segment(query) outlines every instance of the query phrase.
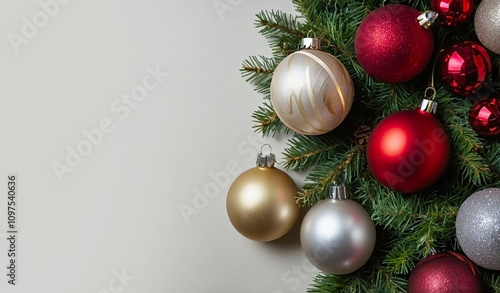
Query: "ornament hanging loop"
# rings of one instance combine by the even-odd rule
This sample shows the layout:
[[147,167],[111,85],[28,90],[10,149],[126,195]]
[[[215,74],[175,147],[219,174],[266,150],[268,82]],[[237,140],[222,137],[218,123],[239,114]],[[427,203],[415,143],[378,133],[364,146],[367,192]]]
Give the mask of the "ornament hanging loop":
[[424,92],[424,100],[426,100],[433,101],[435,98],[437,94],[437,92],[434,85],[434,80],[435,72],[437,61],[440,57],[440,56],[443,51],[444,50],[440,50],[436,56],[435,60],[434,61],[432,70],[430,83],[429,85]]
[[272,148],[270,144],[263,144],[260,149],[260,154],[263,154],[263,150],[265,146],[266,148],[266,145],[269,149],[269,154],[272,154]]
[[[316,36],[315,32],[311,29],[311,31],[310,29],[306,35],[307,38],[316,38]],[[312,36],[309,35],[312,34]]]
[[433,100],[436,96],[437,93],[436,90],[432,84],[431,86],[427,87],[424,93],[424,99]]

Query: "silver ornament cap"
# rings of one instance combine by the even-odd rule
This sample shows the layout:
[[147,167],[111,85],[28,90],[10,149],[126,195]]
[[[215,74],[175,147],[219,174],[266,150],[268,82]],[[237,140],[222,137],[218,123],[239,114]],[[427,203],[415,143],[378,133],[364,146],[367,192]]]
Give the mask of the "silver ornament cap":
[[318,269],[327,273],[339,275],[352,273],[362,267],[369,259],[374,249],[376,238],[376,233],[375,226],[368,212],[358,203],[348,198],[348,193],[345,186],[334,186],[329,189],[329,198],[321,201],[316,204],[309,210],[304,218],[301,226],[300,235],[301,245],[304,253],[311,263]]
[[[275,162],[276,162],[276,158],[274,154],[272,153],[272,149],[270,145],[266,144],[264,144],[261,148],[260,152],[257,156],[256,163],[257,166],[262,167],[273,167]],[[267,154],[264,154],[262,150],[265,146],[268,146],[270,150],[271,151]]]
[[417,19],[420,25],[421,26],[425,29],[429,29],[434,23],[437,19],[438,17],[438,13],[434,11],[428,10],[418,16]]
[[436,114],[437,110],[438,103],[434,102],[433,100],[427,99],[423,99],[420,104],[418,109],[427,113]]
[[305,49],[320,50],[321,48],[321,41],[317,38],[306,37],[301,40],[301,44],[299,48],[301,50]]
[[474,193],[467,198],[462,204],[458,212],[456,222],[456,235],[461,248],[468,257],[477,265],[490,270],[500,270],[500,188],[489,188]]

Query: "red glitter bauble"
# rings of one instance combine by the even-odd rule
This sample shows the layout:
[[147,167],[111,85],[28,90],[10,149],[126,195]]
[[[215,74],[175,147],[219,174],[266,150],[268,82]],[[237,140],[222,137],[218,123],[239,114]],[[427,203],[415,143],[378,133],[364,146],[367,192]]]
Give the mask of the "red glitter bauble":
[[417,19],[421,12],[403,4],[390,4],[372,11],[362,22],[358,28],[355,37],[355,51],[358,62],[367,74],[380,81],[393,84],[405,82],[411,80],[422,72],[430,61],[434,45],[433,35],[431,31],[423,28],[419,23]]
[[431,0],[431,9],[439,14],[438,18],[438,22],[444,25],[451,26],[456,26],[464,22],[469,19],[472,14],[474,10],[474,0]]
[[469,121],[472,127],[478,134],[483,136],[490,137],[496,136],[500,134],[500,99],[493,97],[488,97],[488,98],[476,101],[473,105],[470,111],[469,116]]
[[367,161],[370,171],[379,182],[390,189],[404,193],[414,193],[425,189],[437,181],[441,176],[448,165],[450,154],[450,142],[443,126],[433,114],[418,110],[413,111],[401,111],[391,114],[380,122],[373,130],[367,143]]
[[409,277],[407,292],[411,293],[482,293],[481,282],[477,268],[474,265],[466,256],[452,252],[445,252],[430,256],[418,262]]
[[466,40],[457,42],[443,52],[440,59],[439,69],[442,83],[453,93],[461,96],[474,95],[476,90],[481,84],[487,80],[492,70],[492,66],[490,56],[484,47],[475,42]]

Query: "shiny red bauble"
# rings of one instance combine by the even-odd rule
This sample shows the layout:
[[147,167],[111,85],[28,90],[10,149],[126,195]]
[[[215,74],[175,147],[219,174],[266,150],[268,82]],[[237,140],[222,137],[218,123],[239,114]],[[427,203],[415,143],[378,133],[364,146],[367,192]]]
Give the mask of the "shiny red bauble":
[[374,177],[383,185],[393,190],[405,193],[414,193],[425,189],[437,181],[441,176],[448,165],[450,154],[450,141],[443,126],[433,114],[418,110],[413,111],[401,111],[391,114],[380,122],[373,130],[368,141],[366,154],[368,166]]
[[409,293],[478,293],[482,292],[481,283],[477,269],[469,259],[463,255],[452,252],[445,252],[430,256],[418,262],[409,277],[407,291]]
[[468,20],[472,14],[474,10],[474,0],[431,0],[431,9],[439,14],[438,18],[438,22],[444,25],[451,26],[456,26]]
[[473,105],[470,111],[469,116],[469,120],[470,124],[475,131],[482,136],[491,137],[496,136],[500,134],[500,99],[495,97],[489,97],[484,99],[476,101]]
[[399,4],[390,4],[372,11],[362,22],[358,28],[355,37],[355,52],[357,60],[366,73],[374,78],[383,82],[394,84],[409,81],[421,73],[430,61],[434,45],[433,35],[431,30],[427,30],[420,26],[417,17],[422,13],[408,6]]
[[465,96],[474,95],[477,89],[487,80],[492,70],[492,65],[490,57],[485,48],[476,42],[466,40],[457,42],[442,52],[439,64],[439,71],[442,83],[453,93],[460,96]]

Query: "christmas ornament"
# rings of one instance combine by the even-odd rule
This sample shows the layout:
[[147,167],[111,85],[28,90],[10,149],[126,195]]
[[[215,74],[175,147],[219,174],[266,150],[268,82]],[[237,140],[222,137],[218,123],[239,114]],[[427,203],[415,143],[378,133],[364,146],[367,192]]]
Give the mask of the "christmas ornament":
[[380,81],[394,84],[409,81],[422,72],[427,65],[431,58],[434,45],[432,30],[427,30],[437,17],[437,13],[429,11],[423,14],[408,6],[400,4],[390,4],[372,11],[362,22],[358,28],[355,37],[355,52],[358,62],[367,74]]
[[374,224],[366,210],[361,205],[354,201],[347,198],[347,193],[346,186],[331,186],[329,190],[330,198],[321,201],[315,204],[306,214],[301,225],[300,236],[302,248],[306,256],[314,266],[323,271],[332,274],[347,274],[356,271],[365,264],[370,257],[374,249],[376,238],[376,232]]
[[317,135],[326,133],[336,128],[346,117],[351,107],[354,95],[354,87],[350,76],[347,70],[339,60],[330,54],[320,50],[320,40],[315,38],[304,38],[302,41],[301,50],[292,53],[279,63],[273,74],[270,90],[272,105],[278,116],[285,125],[297,133],[308,135]]
[[419,109],[412,111],[401,111],[391,114],[380,122],[373,130],[367,143],[367,161],[370,171],[379,182],[390,189],[404,193],[412,193],[420,191],[430,186],[440,178],[448,165],[450,154],[450,142],[443,126],[434,115],[438,104],[430,100],[424,99]]
[[461,96],[474,95],[476,90],[481,84],[487,80],[492,70],[492,66],[490,57],[485,49],[479,44],[472,41],[466,40],[457,42],[442,52],[440,59],[440,74],[442,83],[453,93]]
[[470,111],[469,116],[469,120],[472,127],[478,134],[483,136],[490,137],[496,136],[500,134],[500,100],[495,97],[489,97],[484,99],[476,101],[473,105]]
[[298,217],[299,213],[299,208],[295,203],[295,198],[297,195],[297,188],[293,180],[284,172],[274,167],[275,157],[272,153],[264,155],[261,150],[257,158],[257,166],[246,171],[239,175],[230,186],[227,197],[226,206],[227,212],[230,220],[235,229],[244,236],[250,239],[263,242],[271,241],[279,238],[285,234],[292,228]]
[[489,188],[473,193],[464,201],[459,209],[456,220],[456,235],[461,248],[468,257],[476,264],[487,269],[494,270],[500,270],[500,188]]
[[477,9],[474,19],[474,23],[475,31],[481,43],[487,48],[497,54],[500,54],[500,2],[497,0],[482,0]]
[[471,261],[464,256],[460,254],[452,252],[445,252],[429,256],[418,262],[410,274],[408,281],[407,293],[482,293],[481,282],[478,270]]
[[443,25],[452,26],[458,26],[456,25],[466,22],[472,14],[474,10],[474,0],[431,0],[431,9],[438,13],[437,21]]

